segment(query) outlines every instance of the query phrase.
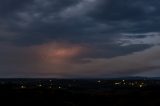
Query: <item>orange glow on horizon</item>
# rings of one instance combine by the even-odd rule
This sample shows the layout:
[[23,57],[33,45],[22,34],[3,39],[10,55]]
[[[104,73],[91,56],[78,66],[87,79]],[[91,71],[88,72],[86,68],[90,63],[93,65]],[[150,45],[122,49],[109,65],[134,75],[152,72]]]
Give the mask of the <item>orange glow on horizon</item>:
[[39,48],[38,50],[38,54],[40,54],[44,61],[47,61],[53,63],[65,63],[67,61],[73,60],[72,59],[80,56],[88,50],[88,49],[85,48],[87,47],[80,45],[76,44],[64,43],[50,43],[48,44],[42,45],[37,48]]
[[79,48],[75,48],[71,47],[73,48],[57,48],[56,50],[50,51],[49,56],[51,56],[57,58],[71,58],[76,56],[80,54],[81,53],[81,49]]

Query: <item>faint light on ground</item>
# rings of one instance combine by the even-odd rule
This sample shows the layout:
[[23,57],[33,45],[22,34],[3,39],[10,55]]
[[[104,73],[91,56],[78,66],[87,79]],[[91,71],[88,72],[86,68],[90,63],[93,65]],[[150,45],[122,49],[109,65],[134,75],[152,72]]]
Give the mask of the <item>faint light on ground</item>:
[[42,84],[37,85],[40,87],[42,87]]
[[116,82],[115,85],[120,85],[120,83],[118,82]]
[[144,85],[139,85],[140,88],[144,87],[142,86]]
[[26,87],[22,85],[20,88],[23,89],[27,88]]
[[99,83],[101,83],[101,80],[96,81]]

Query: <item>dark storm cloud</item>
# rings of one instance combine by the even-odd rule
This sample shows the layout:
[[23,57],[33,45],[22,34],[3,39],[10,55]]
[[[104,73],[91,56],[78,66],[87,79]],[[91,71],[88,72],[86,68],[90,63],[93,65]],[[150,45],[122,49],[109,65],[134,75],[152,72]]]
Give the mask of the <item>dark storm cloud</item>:
[[[1,9],[2,13],[9,14],[9,16],[3,15],[3,16],[8,19],[13,23],[11,24],[15,24],[16,28],[14,26],[12,27],[18,30],[30,31],[31,33],[36,32],[40,32],[35,34],[34,36],[38,36],[39,33],[46,33],[49,35],[43,35],[43,36],[51,38],[54,36],[57,37],[57,36],[61,37],[66,36],[71,37],[75,36],[75,34],[81,35],[82,36],[89,33],[89,34],[93,34],[97,28],[97,33],[101,34],[102,32],[104,33],[122,31],[128,31],[132,29],[126,28],[129,26],[133,27],[134,30],[134,26],[139,28],[137,30],[142,28],[141,25],[142,24],[144,28],[147,23],[147,26],[152,25],[157,25],[157,21],[155,20],[159,18],[159,12],[158,14],[159,8],[159,1],[155,0],[151,1],[138,0],[134,1],[128,0],[123,0],[119,1],[115,0],[106,0],[96,1],[95,3],[99,2],[103,2],[103,4],[102,4],[93,11],[91,10],[93,9],[86,10],[88,11],[82,9],[80,4],[82,4],[82,7],[88,3],[80,3],[84,1],[80,0],[60,0],[62,1],[55,0],[53,1],[49,0],[45,0],[23,1],[23,2],[19,0],[8,0],[6,1],[1,3]],[[71,10],[69,12],[69,8],[74,9],[75,9],[75,11]],[[71,16],[67,16],[68,14],[72,14]],[[80,6],[78,7],[75,6],[79,4]],[[79,13],[76,13],[76,8]],[[24,28],[20,26],[25,26],[25,28]],[[31,35],[25,35],[28,36],[33,36]],[[5,20],[6,22],[9,20]],[[103,22],[103,26],[101,25]]]
[[[90,49],[87,53],[80,56],[78,55],[76,59],[75,57],[72,61],[78,64],[82,64],[90,70],[92,70],[92,65],[99,64],[97,70],[101,69],[105,71],[105,69],[109,69],[104,66],[105,63],[109,63],[112,66],[125,58],[132,56],[133,53],[142,52],[142,58],[143,56],[143,51],[152,47],[159,45],[160,31],[159,27],[160,23],[160,13],[159,15],[160,7],[160,0],[7,0],[0,1],[0,43],[10,44],[7,49],[16,56],[8,54],[0,51],[0,56],[3,61],[0,61],[0,63],[3,63],[3,69],[8,70],[10,69],[5,69],[7,65],[12,66],[10,63],[12,59],[11,57],[17,57],[12,60],[20,60],[15,63],[14,71],[18,67],[20,63],[22,67],[18,70],[22,69],[23,71],[23,66],[28,67],[24,64],[33,63],[29,60],[35,62],[31,65],[29,70],[32,70],[32,65],[43,64],[38,58],[35,53],[28,51],[27,52],[28,48],[34,48],[36,46],[44,47],[42,45],[50,43],[57,42],[68,45],[86,45],[84,46]],[[124,69],[132,70],[131,67],[127,68],[128,66],[124,62]],[[20,62],[27,57],[27,63]],[[124,73],[134,73],[129,71],[128,71]],[[144,65],[143,70],[148,66]],[[112,60],[104,60],[110,58]],[[124,60],[127,63],[128,59]],[[45,63],[46,67],[44,69],[47,67],[47,63]],[[117,57],[119,59],[113,59]],[[151,58],[146,60],[152,60]],[[67,64],[71,67],[71,64]],[[146,54],[144,57],[147,58]],[[114,70],[116,74],[117,71]],[[18,48],[18,50],[14,49]]]
[[1,19],[2,17],[6,17],[6,16],[11,14],[18,10],[19,9],[23,9],[25,5],[31,2],[33,0],[22,0],[24,1],[20,0],[6,0],[4,1],[0,1],[0,9]]
[[[159,30],[158,25],[159,27],[159,6],[160,2],[157,0],[134,0],[136,1],[128,0],[123,0],[119,1],[115,0],[99,0],[101,1],[93,0],[53,0],[55,1],[49,0],[27,0],[23,1],[19,0],[8,0],[0,2],[1,6],[0,12],[1,16],[0,20],[1,24],[1,36],[3,36],[2,40],[7,40],[7,39],[15,44],[22,45],[32,45],[45,43],[51,41],[66,40],[72,42],[87,43],[93,45],[97,45],[100,43],[109,42],[103,45],[106,49],[110,47],[110,42],[113,42],[114,38],[118,38],[121,37],[120,33],[129,32],[158,32]],[[4,36],[9,36],[14,32],[15,37],[9,37],[5,38]]]
[[[101,8],[102,9],[98,9],[97,12],[94,12],[89,15],[94,18],[96,20],[110,25],[113,26],[113,30],[123,32],[123,31],[127,32],[128,31],[133,32],[137,31],[138,32],[157,31],[159,31],[158,27],[160,23],[159,20],[159,16],[160,16],[159,12],[160,8],[159,7],[160,1],[156,0],[151,0],[153,1],[147,0],[133,0],[135,1],[129,0],[123,0],[119,1],[115,0],[109,0],[109,1],[108,5],[104,4]],[[118,28],[117,26],[118,24]]]
[[[158,19],[159,19],[159,6],[160,2],[157,0],[134,0],[136,1],[128,0],[123,0],[119,1],[115,0],[99,0],[101,1],[93,0],[53,0],[55,1],[49,0],[27,0],[23,1],[19,0],[7,0],[5,1],[1,1],[1,7],[0,12],[1,16],[0,20],[1,24],[1,36],[3,36],[2,40],[7,40],[7,39],[15,44],[23,46],[24,45],[32,45],[45,43],[51,41],[66,40],[72,42],[87,43],[90,45],[97,45],[100,43],[109,42],[103,45],[106,49],[110,48],[110,42],[113,42],[114,38],[119,38],[121,37],[120,33],[129,32],[158,32],[159,28],[158,27],[160,23]],[[4,36],[10,36],[9,32],[17,36],[12,38],[8,37],[4,39]],[[119,50],[117,49],[116,53],[118,56]],[[100,50],[104,48],[99,47]],[[148,45],[144,45],[143,49],[144,47]],[[130,51],[127,51],[125,54]]]

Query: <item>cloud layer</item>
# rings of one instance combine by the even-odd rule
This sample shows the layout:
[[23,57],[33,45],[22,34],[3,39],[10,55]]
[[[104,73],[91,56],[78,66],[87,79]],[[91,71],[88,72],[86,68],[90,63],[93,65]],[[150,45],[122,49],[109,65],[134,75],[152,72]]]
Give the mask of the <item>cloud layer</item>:
[[115,0],[52,0],[6,0],[4,1],[0,1],[0,54],[0,69],[1,69],[0,73],[1,77],[30,77],[28,76],[36,77],[40,76],[43,77],[99,77],[120,76],[137,75],[140,73],[141,76],[146,71],[159,70],[159,56],[160,32],[159,28],[160,22],[160,17],[159,13],[160,9],[160,0],[123,0],[119,1]]

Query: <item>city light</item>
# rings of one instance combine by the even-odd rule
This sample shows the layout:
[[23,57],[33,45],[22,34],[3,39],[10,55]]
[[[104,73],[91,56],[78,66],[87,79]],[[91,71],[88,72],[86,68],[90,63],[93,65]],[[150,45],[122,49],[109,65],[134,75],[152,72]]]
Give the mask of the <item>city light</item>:
[[101,80],[96,81],[99,83],[101,83]]
[[118,82],[116,83],[114,84],[116,85],[120,85],[120,83]]
[[20,88],[22,89],[26,88],[26,87],[22,85]]
[[42,87],[42,84],[37,85],[40,87]]

